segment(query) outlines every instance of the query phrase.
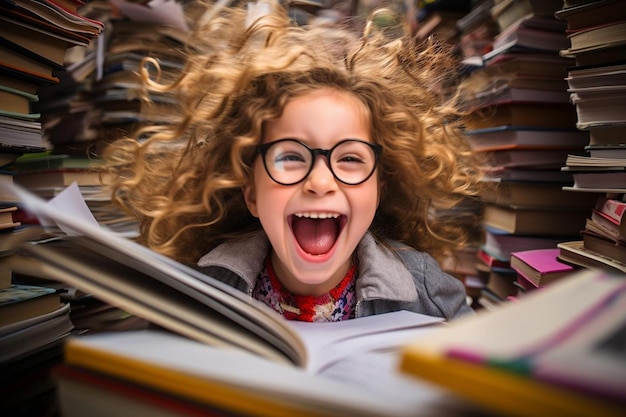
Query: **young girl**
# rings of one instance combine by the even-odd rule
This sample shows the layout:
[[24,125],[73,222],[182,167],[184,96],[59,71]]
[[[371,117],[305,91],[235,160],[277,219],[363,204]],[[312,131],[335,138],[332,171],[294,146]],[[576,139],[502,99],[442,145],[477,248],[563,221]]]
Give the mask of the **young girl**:
[[389,39],[383,30],[368,23],[361,38],[341,28],[293,27],[283,7],[271,1],[251,6],[207,10],[214,16],[202,19],[191,39],[187,67],[174,84],[160,84],[143,74],[152,90],[176,93],[182,117],[180,125],[147,127],[134,137],[115,142],[105,155],[117,179],[113,186],[113,200],[140,222],[140,242],[181,262],[188,263],[262,301],[288,319],[310,321],[335,321],[404,309],[450,319],[469,311],[462,283],[441,271],[436,259],[469,242],[477,220],[458,209],[459,217],[451,219],[450,212],[479,195],[480,165],[462,135],[461,116],[446,89],[454,80],[456,64],[445,48],[433,42],[419,46],[410,38]]

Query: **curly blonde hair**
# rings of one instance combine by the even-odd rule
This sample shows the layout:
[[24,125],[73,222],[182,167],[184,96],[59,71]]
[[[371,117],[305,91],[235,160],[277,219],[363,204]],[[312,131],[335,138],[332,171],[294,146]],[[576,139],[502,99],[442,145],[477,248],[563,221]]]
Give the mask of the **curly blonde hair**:
[[476,201],[480,191],[481,163],[468,145],[462,130],[463,117],[452,89],[456,81],[458,63],[447,48],[433,40],[421,44],[408,37],[392,39],[370,22],[361,37],[342,27],[295,27],[282,6],[269,1],[262,3],[260,16],[251,22],[252,12],[240,6],[216,10],[206,5],[213,17],[201,20],[189,40],[186,68],[173,83],[160,83],[144,70],[142,75],[149,90],[176,94],[182,121],[176,125],[144,127],[133,136],[116,141],[104,154],[109,169],[117,179],[111,184],[113,201],[138,221],[142,244],[184,263],[191,263],[225,240],[244,236],[261,228],[260,222],[247,211],[242,189],[250,180],[265,122],[279,117],[289,99],[326,87],[349,92],[364,103],[369,112],[372,139],[383,146],[378,172],[382,185],[380,204],[370,231],[381,240],[393,239],[438,257],[471,242],[480,218],[466,203]]

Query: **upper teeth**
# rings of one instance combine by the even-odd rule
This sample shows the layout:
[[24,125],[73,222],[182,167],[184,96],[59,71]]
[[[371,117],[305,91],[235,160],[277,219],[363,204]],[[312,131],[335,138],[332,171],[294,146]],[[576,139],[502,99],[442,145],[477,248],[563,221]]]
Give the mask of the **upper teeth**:
[[335,218],[339,217],[339,213],[328,213],[308,212],[303,212],[294,214],[298,217],[312,218],[315,219],[317,218],[322,219],[331,218]]

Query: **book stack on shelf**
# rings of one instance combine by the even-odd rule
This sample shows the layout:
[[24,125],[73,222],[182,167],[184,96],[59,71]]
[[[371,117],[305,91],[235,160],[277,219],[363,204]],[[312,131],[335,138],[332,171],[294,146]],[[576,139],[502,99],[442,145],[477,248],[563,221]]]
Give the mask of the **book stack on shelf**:
[[626,272],[626,257],[624,253],[624,236],[622,222],[622,210],[626,188],[626,95],[626,11],[622,2],[614,0],[581,1],[567,0],[555,15],[567,24],[567,31],[570,45],[561,51],[561,55],[575,60],[575,65],[568,69],[568,90],[577,112],[577,128],[588,135],[585,155],[569,155],[561,171],[573,174],[574,184],[566,188],[579,194],[600,193],[595,205],[591,207],[581,239],[561,243],[559,259],[574,265],[622,273]]
[[[494,1],[491,14],[499,29],[488,52],[481,56],[482,65],[474,70],[459,85],[475,109],[467,125],[468,140],[473,148],[487,157],[490,188],[483,196],[486,240],[479,252],[478,267],[485,282],[483,302],[487,306],[518,295],[521,289],[517,284],[517,273],[509,264],[512,251],[553,248],[559,243],[579,238],[589,211],[595,201],[595,195],[579,195],[562,188],[573,184],[572,174],[561,169],[569,155],[583,154],[588,141],[587,134],[576,128],[576,110],[570,101],[566,79],[568,68],[574,65],[574,59],[560,56],[560,51],[569,46],[565,22],[555,18],[554,13],[562,8],[562,1]],[[530,245],[501,250],[496,246],[503,240]]]

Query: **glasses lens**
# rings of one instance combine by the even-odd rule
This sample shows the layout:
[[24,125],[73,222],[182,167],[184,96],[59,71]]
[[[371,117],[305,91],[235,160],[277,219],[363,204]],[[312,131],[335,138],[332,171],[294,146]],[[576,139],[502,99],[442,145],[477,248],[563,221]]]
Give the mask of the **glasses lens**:
[[376,155],[374,149],[366,143],[354,140],[348,140],[341,143],[333,149],[330,158],[331,169],[338,180],[347,184],[358,184],[364,181],[371,175],[375,168],[376,162]]
[[302,180],[308,173],[312,163],[312,156],[310,151],[300,143],[294,140],[284,140],[273,143],[267,150],[264,161],[269,174],[274,181],[283,184],[294,184]]

